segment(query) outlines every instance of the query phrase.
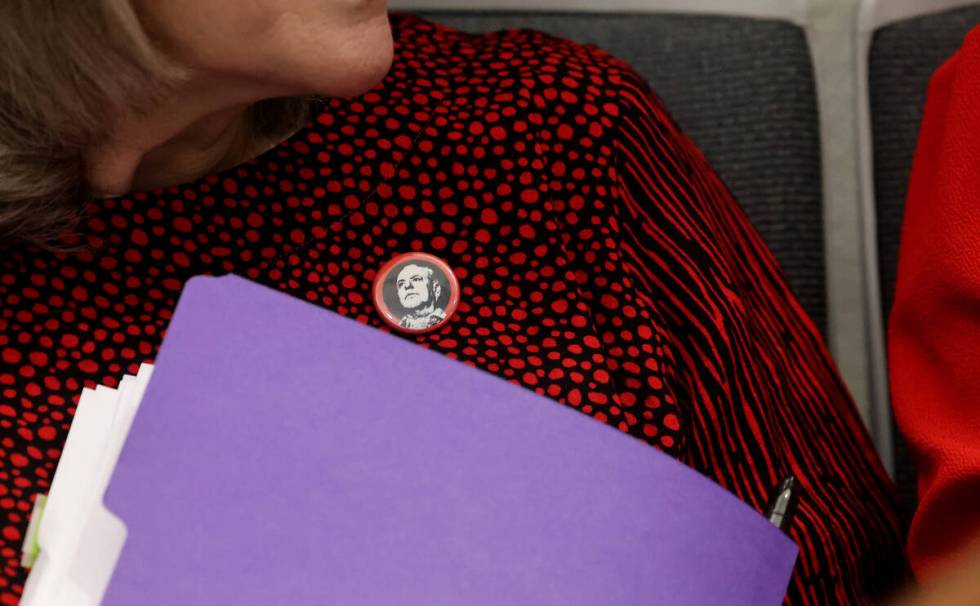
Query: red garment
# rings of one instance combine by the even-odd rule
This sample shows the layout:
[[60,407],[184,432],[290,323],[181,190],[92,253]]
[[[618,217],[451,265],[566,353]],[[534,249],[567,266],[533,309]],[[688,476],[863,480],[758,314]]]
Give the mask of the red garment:
[[182,186],[92,202],[85,233],[92,248],[78,255],[52,254],[22,246],[0,261],[0,384],[2,556],[7,565],[0,581],[0,602],[14,600],[24,576],[15,563],[34,495],[47,489],[82,386],[109,383],[154,356],[183,283],[193,274],[234,272],[386,330],[370,301],[375,271],[398,253],[417,249],[441,256],[454,268],[462,289],[458,311],[444,328],[409,340],[537,391],[663,450],[709,476],[761,512],[782,479],[793,473],[805,489],[789,532],[802,551],[789,591],[790,604],[867,604],[899,583],[905,566],[891,487],[819,335],[794,298],[771,256],[730,193],[637,74],[602,51],[526,30],[472,37],[413,18],[396,18],[396,62],[382,86],[354,100],[326,100],[313,123],[256,160]]
[[961,50],[935,73],[930,84],[913,165],[903,225],[895,300],[888,333],[891,393],[896,420],[912,451],[918,472],[919,505],[910,529],[908,552],[915,574],[924,578],[958,555],[972,537],[980,534],[980,27],[969,33]]

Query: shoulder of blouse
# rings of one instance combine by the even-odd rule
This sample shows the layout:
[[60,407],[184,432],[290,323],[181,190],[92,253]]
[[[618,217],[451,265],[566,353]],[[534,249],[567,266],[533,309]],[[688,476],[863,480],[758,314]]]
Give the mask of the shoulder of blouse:
[[645,80],[629,63],[594,44],[579,42],[529,28],[509,29],[484,33],[464,32],[414,15],[396,14],[391,18],[399,41],[413,51],[426,48],[432,53],[450,57],[464,70],[474,73],[492,73],[499,66],[515,67],[530,95],[540,94],[534,101],[545,109],[551,101],[568,99],[571,94],[578,102],[567,105],[584,111],[588,119],[600,119],[603,115],[615,118],[625,111],[641,110],[648,111],[650,103],[663,106]]
[[[510,110],[519,113],[531,128],[548,129],[548,120],[557,115],[573,125],[576,132],[585,131],[595,146],[607,145],[613,150],[613,166],[622,161],[618,149],[638,145],[648,145],[651,129],[660,127],[673,138],[682,137],[665,106],[643,77],[626,61],[593,44],[586,44],[531,29],[512,29],[486,33],[465,32],[412,15],[393,15],[392,20],[400,58],[414,64],[425,63],[427,59],[453,77],[468,76],[465,82],[475,88],[483,85],[489,94],[495,94],[493,78],[504,72],[513,74],[519,81],[519,87],[498,86],[500,90],[516,90],[524,99],[515,98],[507,102]],[[459,95],[459,85],[446,77],[445,95]],[[427,71],[422,77],[435,84],[440,81]],[[577,146],[567,145],[567,153]]]

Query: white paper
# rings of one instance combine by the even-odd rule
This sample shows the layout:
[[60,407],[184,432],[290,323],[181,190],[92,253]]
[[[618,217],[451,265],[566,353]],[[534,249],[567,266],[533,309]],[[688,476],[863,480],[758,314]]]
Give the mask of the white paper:
[[38,532],[39,555],[26,582],[21,602],[22,606],[97,606],[101,601],[126,537],[126,526],[116,516],[104,508],[102,501],[107,486],[152,373],[152,365],[143,364],[135,377],[126,375],[117,389],[100,386],[94,390],[83,390],[51,487]]

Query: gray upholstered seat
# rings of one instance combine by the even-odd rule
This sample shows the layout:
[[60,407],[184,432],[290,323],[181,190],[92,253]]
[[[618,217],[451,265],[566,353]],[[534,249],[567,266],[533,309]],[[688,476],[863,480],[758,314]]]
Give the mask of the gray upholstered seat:
[[494,12],[428,12],[423,16],[469,32],[516,28],[532,28],[582,42],[594,43],[629,62],[650,82],[684,130],[694,139],[731,189],[776,256],[802,304],[823,331],[826,326],[825,285],[819,130],[812,64],[804,30],[787,22],[734,17],[560,13],[539,14]]
[[[959,48],[966,33],[980,22],[980,5],[905,20],[887,25],[874,32],[869,55],[869,93],[872,131],[878,260],[881,283],[882,315],[887,319],[893,301],[901,226],[908,181],[929,79],[933,72]],[[915,502],[915,472],[904,444],[896,433],[895,446],[896,479],[909,513]]]

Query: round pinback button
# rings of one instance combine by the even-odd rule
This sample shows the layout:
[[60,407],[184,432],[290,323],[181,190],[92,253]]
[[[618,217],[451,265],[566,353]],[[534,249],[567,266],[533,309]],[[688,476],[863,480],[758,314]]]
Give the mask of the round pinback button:
[[441,259],[429,254],[417,252],[398,255],[386,263],[378,272],[373,285],[373,296],[374,304],[382,319],[391,327],[401,332],[418,334],[437,330],[448,322],[458,306],[460,291],[459,284],[449,265]]

